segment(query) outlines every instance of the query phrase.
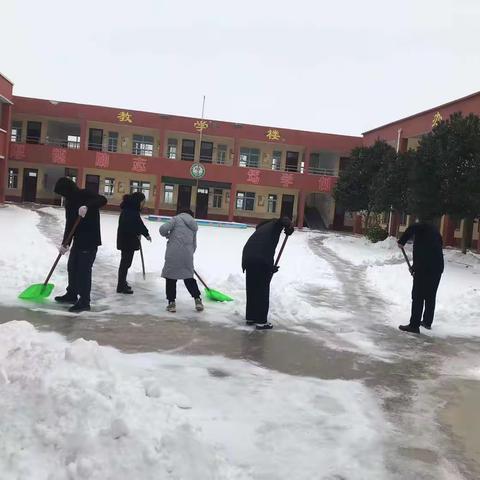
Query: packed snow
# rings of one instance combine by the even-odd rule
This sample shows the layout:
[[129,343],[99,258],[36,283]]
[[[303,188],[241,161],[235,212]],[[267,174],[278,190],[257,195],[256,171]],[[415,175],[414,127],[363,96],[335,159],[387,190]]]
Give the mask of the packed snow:
[[382,443],[390,428],[372,394],[360,382],[293,377],[264,369],[246,362],[216,357],[198,357],[151,354],[127,354],[80,339],[70,344],[55,333],[39,333],[29,323],[13,321],[0,325],[0,432],[0,468],[2,480],[32,479],[41,480],[214,479],[309,480],[313,478],[386,479]]
[[[409,322],[412,279],[398,246],[395,238],[391,237],[384,241],[373,244],[362,237],[331,235],[323,244],[349,263],[365,267],[367,280],[371,289],[384,299],[389,310],[384,320],[395,329],[400,323],[404,324]],[[461,337],[480,337],[480,322],[478,310],[480,303],[480,257],[471,251],[465,255],[454,249],[444,249],[445,267],[437,295],[436,312],[432,331],[427,334],[444,337],[452,336]],[[412,258],[411,246],[407,244],[407,254]]]

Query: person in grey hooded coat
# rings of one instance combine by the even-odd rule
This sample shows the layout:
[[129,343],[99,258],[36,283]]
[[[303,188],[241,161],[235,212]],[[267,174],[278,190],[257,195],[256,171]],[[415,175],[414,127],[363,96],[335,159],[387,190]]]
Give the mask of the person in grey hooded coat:
[[177,280],[184,280],[184,284],[195,301],[195,307],[197,311],[202,311],[204,307],[202,303],[201,296],[196,280],[194,278],[194,265],[193,258],[197,245],[197,236],[198,226],[194,218],[192,210],[184,210],[164,224],[159,229],[160,235],[168,239],[165,257],[165,263],[162,272],[162,277],[166,279],[166,292],[168,303],[167,310],[172,313],[176,311],[176,286]]

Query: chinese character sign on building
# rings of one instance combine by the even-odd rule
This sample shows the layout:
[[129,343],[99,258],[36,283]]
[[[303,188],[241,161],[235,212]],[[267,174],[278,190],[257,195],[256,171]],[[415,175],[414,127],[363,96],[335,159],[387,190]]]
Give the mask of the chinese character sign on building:
[[132,114],[129,112],[122,111],[118,113],[117,118],[120,122],[132,123],[133,121]]
[[323,176],[318,179],[318,190],[321,192],[328,193],[332,192],[336,179],[335,177],[325,176]]
[[269,129],[266,134],[267,139],[276,141],[280,140],[281,136],[279,131],[276,129]]
[[432,122],[432,128],[434,128],[438,126],[442,121],[443,119],[441,113],[437,111],[433,117]]
[[142,173],[146,172],[147,168],[147,159],[140,158],[136,158],[135,160],[134,158],[132,165],[132,169],[131,169],[133,172]]
[[280,178],[280,182],[283,187],[287,188],[294,184],[294,178],[293,174],[289,173],[283,173]]
[[96,152],[95,165],[95,167],[102,168],[109,168],[109,154],[102,152]]
[[51,153],[52,163],[57,164],[62,164],[60,165],[66,164],[67,150],[62,148],[53,148]]
[[199,120],[195,122],[194,123],[194,128],[199,132],[200,132],[208,128],[208,122],[204,120]]
[[251,169],[247,171],[247,182],[250,183],[257,185],[260,183],[260,171],[258,170]]

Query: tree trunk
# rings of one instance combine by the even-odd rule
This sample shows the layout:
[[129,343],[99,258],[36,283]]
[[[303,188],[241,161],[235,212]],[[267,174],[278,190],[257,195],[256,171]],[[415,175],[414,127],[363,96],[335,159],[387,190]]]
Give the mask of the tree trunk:
[[468,249],[471,249],[472,243],[472,239],[474,219],[473,217],[464,218],[463,227],[461,244],[462,254],[466,254]]
[[370,215],[371,213],[369,209],[366,214],[365,221],[365,230],[368,229],[369,225]]

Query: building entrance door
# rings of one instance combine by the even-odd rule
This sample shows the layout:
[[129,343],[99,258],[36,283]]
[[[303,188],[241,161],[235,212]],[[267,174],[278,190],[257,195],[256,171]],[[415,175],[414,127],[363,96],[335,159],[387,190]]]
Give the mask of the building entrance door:
[[188,209],[190,208],[191,198],[191,191],[192,187],[189,185],[179,185],[178,197],[177,204],[177,214],[180,210],[184,209]]
[[208,214],[209,188],[197,188],[196,207],[196,212],[195,214],[196,218],[205,219],[207,218]]
[[99,193],[99,189],[100,177],[97,175],[91,175],[87,174],[86,176],[85,185],[85,189],[93,193],[97,194]]
[[295,198],[294,195],[284,194],[282,196],[281,213],[281,217],[287,217],[293,220],[294,202]]
[[24,169],[23,182],[22,197],[22,201],[29,202],[35,202],[36,200],[37,187],[38,171],[37,169]]

